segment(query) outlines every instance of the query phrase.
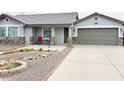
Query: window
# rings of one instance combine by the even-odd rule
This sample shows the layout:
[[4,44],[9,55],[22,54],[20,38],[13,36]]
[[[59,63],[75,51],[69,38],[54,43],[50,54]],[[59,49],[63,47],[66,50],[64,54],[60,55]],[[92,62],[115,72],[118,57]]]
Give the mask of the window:
[[44,28],[43,29],[43,36],[45,39],[49,39],[51,36],[51,27],[46,27]]
[[6,36],[6,28],[4,27],[0,27],[0,38],[2,38]]
[[11,37],[18,37],[18,27],[8,27],[8,36]]

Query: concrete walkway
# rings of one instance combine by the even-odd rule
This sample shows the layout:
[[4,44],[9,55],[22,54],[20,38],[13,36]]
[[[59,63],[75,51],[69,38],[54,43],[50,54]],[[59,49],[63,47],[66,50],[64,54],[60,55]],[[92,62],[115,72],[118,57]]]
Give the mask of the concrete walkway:
[[75,46],[71,52],[60,65],[55,71],[49,78],[48,80],[54,80],[52,81],[61,80],[96,80],[124,80],[124,47],[122,46],[105,46],[87,45],[75,45]]

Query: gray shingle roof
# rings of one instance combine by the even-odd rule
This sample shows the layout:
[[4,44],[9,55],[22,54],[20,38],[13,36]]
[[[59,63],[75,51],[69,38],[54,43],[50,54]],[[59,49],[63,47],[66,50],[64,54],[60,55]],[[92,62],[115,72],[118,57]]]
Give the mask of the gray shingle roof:
[[72,24],[77,16],[78,16],[78,13],[77,12],[73,12],[71,13],[60,13],[46,14],[39,14],[25,15],[16,15],[15,17],[19,20],[23,21],[25,23],[30,25],[43,24]]

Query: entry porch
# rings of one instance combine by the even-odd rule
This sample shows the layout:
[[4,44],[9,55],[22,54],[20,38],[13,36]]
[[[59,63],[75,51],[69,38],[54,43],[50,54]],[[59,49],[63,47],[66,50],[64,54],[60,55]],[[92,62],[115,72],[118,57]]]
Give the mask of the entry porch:
[[[49,26],[35,26],[33,27],[32,28],[32,44],[36,44],[47,45],[62,45],[68,43],[68,39],[71,33],[72,32],[68,30],[70,30],[70,27],[66,26],[55,26],[57,27]],[[40,38],[42,40],[39,40],[39,36]]]

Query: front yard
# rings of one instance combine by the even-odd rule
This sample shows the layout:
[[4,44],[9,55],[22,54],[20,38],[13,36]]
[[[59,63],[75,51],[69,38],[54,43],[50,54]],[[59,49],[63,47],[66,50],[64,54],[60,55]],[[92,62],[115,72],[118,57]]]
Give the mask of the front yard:
[[[20,51],[12,53],[6,54],[1,54],[0,57],[1,62],[2,60],[11,61],[18,60],[25,61],[28,65],[28,67],[25,71],[18,73],[10,75],[0,76],[0,80],[4,80],[17,81],[30,81],[34,80],[35,81],[40,80],[44,80],[45,77],[50,73],[52,69],[60,63],[61,63],[64,58],[69,52],[72,49],[68,47],[64,47],[62,51],[48,51],[47,49],[41,51],[37,50],[29,51],[28,52]],[[3,45],[2,47],[4,47]],[[39,45],[38,47],[40,47]],[[57,48],[55,49],[57,50]]]

